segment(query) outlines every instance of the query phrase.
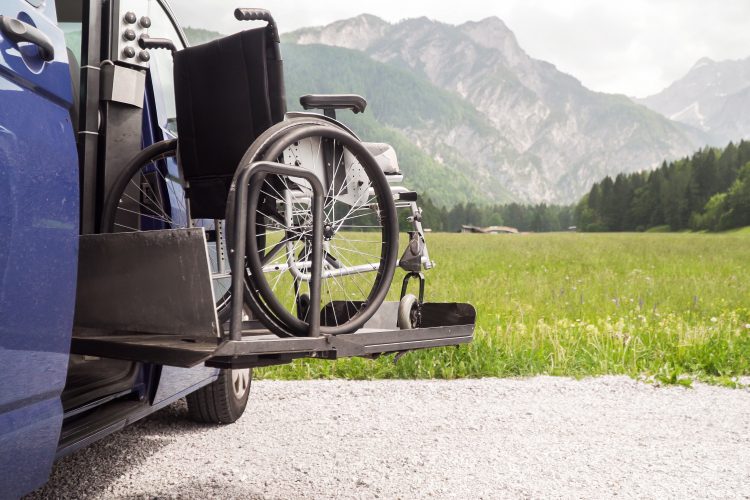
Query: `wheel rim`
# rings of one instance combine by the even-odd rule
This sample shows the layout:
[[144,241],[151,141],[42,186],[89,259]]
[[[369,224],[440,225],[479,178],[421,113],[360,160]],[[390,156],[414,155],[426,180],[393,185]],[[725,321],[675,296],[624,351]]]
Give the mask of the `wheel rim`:
[[[321,286],[322,305],[335,303],[338,307],[326,308],[326,325],[320,329],[325,333],[349,333],[362,325],[375,311],[386,294],[395,267],[398,231],[392,197],[386,181],[371,155],[351,136],[331,127],[313,127],[288,134],[268,151],[267,158],[277,158],[284,163],[314,169],[325,181],[326,199],[324,209],[325,216],[323,278]],[[304,314],[300,314],[301,298],[309,293],[312,216],[310,201],[312,194],[309,184],[300,178],[269,176],[263,179],[255,179],[249,193],[249,226],[256,236],[248,240],[248,262],[251,273],[252,289],[270,312],[296,335],[306,335],[309,328]],[[259,245],[260,235],[264,235],[265,245]]]
[[188,205],[184,180],[176,160],[176,146],[164,152],[157,153],[144,161],[136,172],[114,189],[119,192],[114,199],[116,204],[109,213],[110,220],[102,221],[102,228],[115,232],[127,232],[172,229],[184,229],[190,227],[203,227],[208,231],[213,231],[216,235],[215,241],[206,242],[214,296],[219,315],[226,311],[230,303],[231,279],[227,254],[225,250],[223,222],[203,219],[188,221]]
[[247,391],[250,384],[250,369],[232,369],[231,372],[232,387],[234,395],[239,399],[243,397]]

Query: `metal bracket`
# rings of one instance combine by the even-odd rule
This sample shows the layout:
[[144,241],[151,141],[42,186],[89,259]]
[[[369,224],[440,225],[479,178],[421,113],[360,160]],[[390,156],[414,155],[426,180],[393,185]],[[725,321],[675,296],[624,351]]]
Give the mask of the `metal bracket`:
[[313,229],[310,292],[309,337],[318,337],[320,333],[321,288],[323,242],[323,211],[325,191],[317,174],[307,169],[268,161],[262,161],[239,166],[237,176],[234,215],[234,247],[232,257],[232,313],[230,325],[230,340],[239,341],[242,337],[242,315],[244,303],[245,274],[242,270],[245,264],[248,217],[248,197],[249,185],[259,182],[259,176],[271,174],[303,178],[309,182],[313,191]]
[[400,298],[403,299],[406,294],[410,280],[415,278],[419,280],[419,292],[418,299],[420,304],[424,302],[425,280],[424,274],[420,272],[411,272],[406,274],[402,283],[401,293]]
[[112,101],[133,106],[139,108],[143,108],[144,100],[146,76],[145,72],[116,65],[107,65],[102,68],[101,75],[101,99],[105,101]]
[[408,289],[408,285],[411,280],[415,278],[419,280],[419,291],[418,300],[416,304],[416,317],[413,321],[414,325],[417,327],[421,326],[422,321],[423,307],[424,302],[425,280],[424,275],[420,272],[409,272],[404,278],[402,285],[400,300],[404,298]]
[[417,231],[408,231],[409,241],[407,247],[399,261],[399,266],[403,269],[409,272],[420,272],[422,269],[422,263],[424,254],[425,244],[423,236]]

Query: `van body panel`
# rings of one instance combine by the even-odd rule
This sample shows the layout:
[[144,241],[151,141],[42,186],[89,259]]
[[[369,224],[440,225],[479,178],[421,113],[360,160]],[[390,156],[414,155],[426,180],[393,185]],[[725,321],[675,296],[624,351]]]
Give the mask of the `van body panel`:
[[0,367],[0,477],[0,497],[14,497],[46,481],[54,458],[63,415],[60,397],[66,378],[75,296],[79,222],[78,161],[74,134],[69,111],[72,94],[64,37],[56,25],[54,2],[50,0],[37,9],[23,0],[0,0],[0,14],[35,26],[50,38],[55,48],[55,59],[49,62],[43,61],[34,45],[9,41],[0,31],[0,235]]

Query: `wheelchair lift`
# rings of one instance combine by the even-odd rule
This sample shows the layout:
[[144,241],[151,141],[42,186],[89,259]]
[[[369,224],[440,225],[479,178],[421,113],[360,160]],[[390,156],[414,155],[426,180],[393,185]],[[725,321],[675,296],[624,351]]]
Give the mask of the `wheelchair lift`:
[[[191,133],[180,133],[180,167],[191,196],[185,219],[224,219],[229,183],[237,172],[232,246],[229,250],[232,266],[231,320],[224,324],[217,316],[206,231],[201,227],[164,229],[81,235],[76,310],[71,353],[181,367],[202,364],[223,368],[246,368],[286,363],[302,357],[328,359],[351,356],[373,357],[382,354],[471,342],[474,330],[475,310],[471,305],[422,303],[421,292],[414,317],[419,321],[399,326],[400,302],[385,302],[363,326],[352,333],[333,335],[323,333],[351,319],[364,302],[322,302],[324,190],[313,169],[265,161],[236,166],[252,139],[287,119],[303,119],[320,127],[320,120],[348,133],[361,144],[355,134],[334,120],[337,108],[363,113],[367,102],[360,96],[302,96],[303,108],[323,110],[324,115],[286,112],[278,30],[269,12],[261,9],[236,9],[237,20],[267,22],[267,26],[227,37],[219,49],[217,43],[174,52],[177,114],[182,117],[176,124]],[[292,332],[306,336],[280,337],[244,315],[246,294],[246,244],[248,233],[248,187],[256,175],[304,178],[312,188],[313,219],[307,323]],[[171,40],[152,38],[141,27],[136,35],[120,31],[133,29],[135,19],[147,12],[141,4],[116,1],[111,7],[112,34],[109,48],[111,61],[101,70],[103,107],[100,145],[91,138],[98,133],[98,92],[87,94],[83,147],[83,233],[94,232],[99,224],[95,208],[99,202],[109,202],[112,181],[118,179],[132,153],[140,150],[148,49],[175,49]],[[408,272],[404,285],[433,266],[426,251],[416,194],[396,185],[391,189],[397,208],[410,209],[413,228],[409,246],[399,265]],[[249,58],[260,66],[244,68],[264,83],[258,86],[238,85],[217,92],[216,75],[205,70],[208,66],[232,79],[238,62]],[[402,179],[391,147],[383,146],[369,153],[391,182]],[[86,68],[99,61],[99,37],[92,34]],[[236,120],[228,121],[217,109],[238,110]],[[91,3],[92,21],[106,17]],[[214,151],[233,152],[218,161]],[[223,241],[216,230],[212,241],[218,245]],[[100,173],[97,158],[104,158],[104,171]],[[210,136],[210,148],[197,141]],[[98,196],[93,188],[99,184],[105,188]],[[385,289],[378,290],[380,301]]]
[[422,305],[422,321],[420,328],[397,329],[398,302],[385,302],[363,328],[351,334],[280,338],[270,333],[257,321],[242,321],[234,324],[230,335],[217,320],[203,227],[189,229],[86,235],[80,237],[80,261],[75,325],[71,353],[179,367],[191,367],[200,364],[222,368],[249,368],[288,363],[297,358],[334,359],[353,356],[368,357],[425,348],[463,344],[472,341],[476,312],[471,305],[455,303],[426,303]]

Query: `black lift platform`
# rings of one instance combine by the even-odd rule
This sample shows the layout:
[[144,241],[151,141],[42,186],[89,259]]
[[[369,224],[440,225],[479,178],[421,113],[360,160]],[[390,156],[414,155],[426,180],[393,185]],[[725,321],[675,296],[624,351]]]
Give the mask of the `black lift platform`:
[[399,330],[396,325],[398,302],[386,302],[364,328],[348,335],[281,338],[268,332],[259,322],[244,321],[241,340],[230,340],[216,317],[204,232],[202,228],[193,229],[90,235],[80,237],[80,256],[76,316],[71,353],[189,368],[199,364],[223,368],[247,368],[287,363],[297,358],[333,359],[352,356],[373,357],[381,354],[468,343],[472,340],[475,322],[475,310],[471,305],[456,303],[426,303],[422,305],[422,323],[420,328]]

